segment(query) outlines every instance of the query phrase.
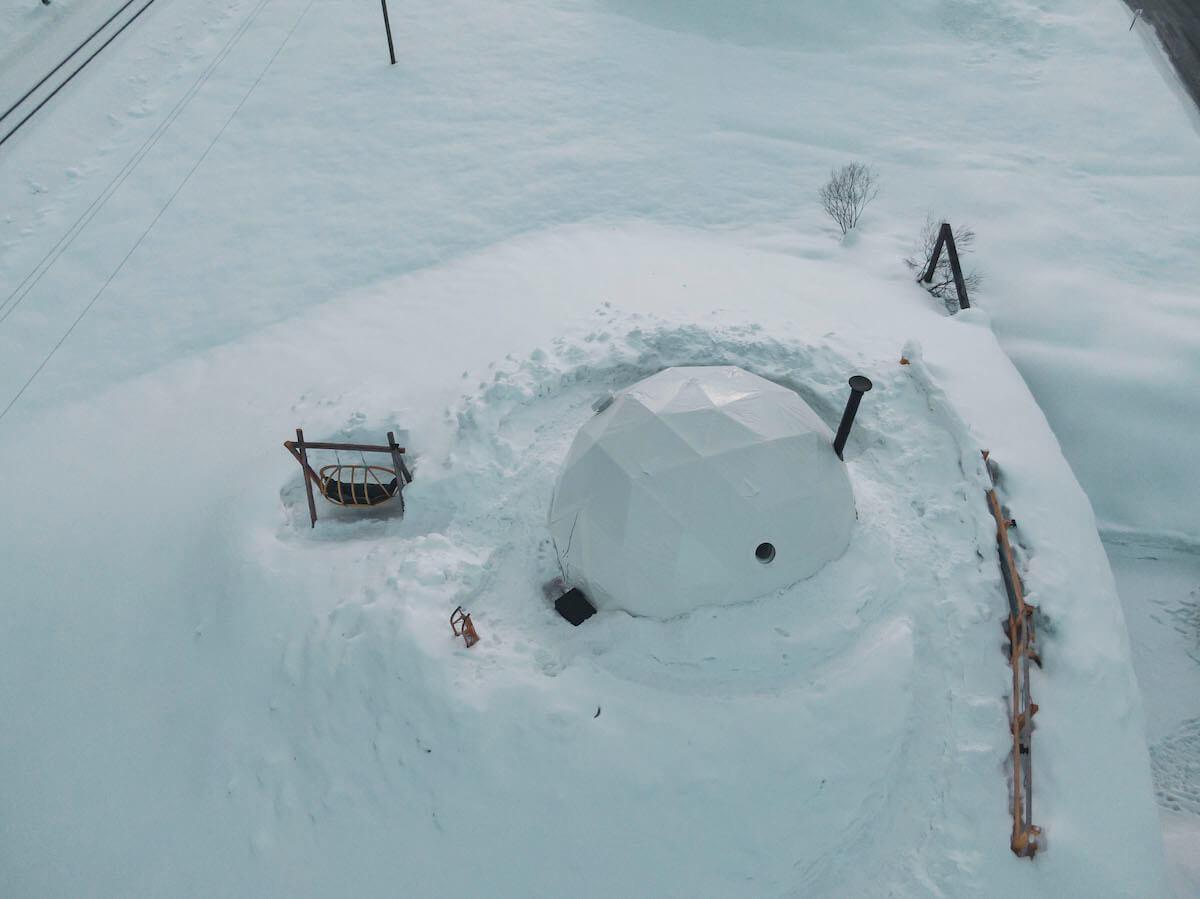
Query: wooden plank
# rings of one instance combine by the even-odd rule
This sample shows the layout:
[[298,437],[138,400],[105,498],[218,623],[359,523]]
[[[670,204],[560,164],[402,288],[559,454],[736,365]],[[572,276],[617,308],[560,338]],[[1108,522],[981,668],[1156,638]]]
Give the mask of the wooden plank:
[[301,454],[295,441],[285,441],[284,445],[302,467],[306,468],[309,474],[313,479],[315,483],[319,483],[319,476],[306,461],[306,457]]
[[921,279],[926,283],[931,283],[938,262],[945,243],[946,234],[949,227],[948,223],[942,223],[935,245],[933,252],[930,257],[927,269]]
[[1021,845],[1025,819],[1024,804],[1022,797],[1025,764],[1022,758],[1019,721],[1022,693],[1020,681],[1020,667],[1016,657],[1018,642],[1015,625],[1012,632],[1010,663],[1012,667],[1012,702],[1011,715],[1013,775],[1013,806],[1012,811],[1013,821],[1012,836],[1010,845],[1014,852],[1018,852]]
[[970,309],[970,303],[966,289],[965,282],[952,232],[948,223],[944,223],[946,238],[946,247],[949,257],[959,303],[961,309]]
[[1002,573],[1009,600],[1011,618],[1020,618],[1023,603],[1023,589],[1015,564],[1007,532],[1007,525],[995,489],[987,491],[986,495],[990,510],[997,523],[997,545]]
[[[373,445],[349,443],[325,442],[302,442],[304,449],[342,450],[351,451],[384,453],[389,455],[392,451],[392,447],[387,445]],[[402,453],[406,452],[405,447],[396,447]]]
[[1024,761],[1025,801],[1025,821],[1027,825],[1032,819],[1032,782],[1031,741],[1028,735],[1032,728],[1032,718],[1037,707],[1032,703],[1029,678],[1029,661],[1027,652],[1022,653],[1024,698],[1023,703],[1028,715],[1025,727],[1026,735],[1023,735],[1029,752],[1025,755]]
[[303,471],[307,498],[311,522],[309,527],[314,528],[317,518],[316,506],[312,488],[312,480],[314,476],[307,460],[306,447],[302,429],[296,428],[297,450]]
[[404,462],[403,457],[404,449],[398,446],[394,436],[394,432],[388,431],[387,437],[395,469],[400,487],[412,482],[412,476]]

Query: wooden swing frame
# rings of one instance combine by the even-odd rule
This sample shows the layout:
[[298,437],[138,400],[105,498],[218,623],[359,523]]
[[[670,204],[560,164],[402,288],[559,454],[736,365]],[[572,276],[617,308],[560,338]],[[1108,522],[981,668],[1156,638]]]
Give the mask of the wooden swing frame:
[[[284,446],[300,465],[303,473],[311,525],[314,529],[318,517],[313,489],[314,484],[323,497],[336,504],[351,506],[376,505],[389,499],[399,496],[403,503],[403,488],[414,479],[404,460],[405,448],[398,445],[393,432],[387,432],[388,445],[377,445],[333,442],[309,442],[305,440],[302,429],[296,428],[296,440],[285,441]],[[324,473],[331,470],[339,471],[350,469],[352,479],[361,469],[363,477],[362,486],[364,499],[368,495],[367,486],[369,476],[381,487],[386,486],[378,479],[377,472],[384,472],[396,478],[396,490],[394,494],[374,503],[356,501],[353,479],[348,502],[341,491],[342,480],[330,478]],[[393,468],[364,464],[343,465],[339,463],[322,467],[319,473],[313,469],[308,460],[308,450],[325,450],[387,454],[392,458]],[[335,480],[339,485],[338,497],[331,497],[325,486],[331,480]]]

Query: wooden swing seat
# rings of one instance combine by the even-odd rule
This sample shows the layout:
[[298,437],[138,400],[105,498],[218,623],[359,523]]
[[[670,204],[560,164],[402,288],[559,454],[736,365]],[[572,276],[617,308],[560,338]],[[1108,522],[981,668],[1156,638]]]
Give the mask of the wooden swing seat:
[[374,506],[394,498],[399,493],[399,483],[397,474],[393,469],[380,466],[353,464],[348,465],[336,464],[322,467],[319,472],[318,489],[329,502],[344,506]]

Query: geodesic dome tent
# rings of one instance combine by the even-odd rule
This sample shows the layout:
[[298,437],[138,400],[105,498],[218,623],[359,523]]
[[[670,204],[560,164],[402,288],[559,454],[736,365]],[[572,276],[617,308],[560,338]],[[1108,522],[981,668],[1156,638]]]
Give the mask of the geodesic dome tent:
[[812,575],[845,551],[856,516],[852,489],[844,466],[832,448],[832,434],[815,412],[793,391],[733,366],[669,368],[626,389],[579,430],[557,480],[549,516],[549,527],[568,582],[581,588],[598,608],[623,609],[634,614],[668,618],[703,605],[734,603],[764,595]]

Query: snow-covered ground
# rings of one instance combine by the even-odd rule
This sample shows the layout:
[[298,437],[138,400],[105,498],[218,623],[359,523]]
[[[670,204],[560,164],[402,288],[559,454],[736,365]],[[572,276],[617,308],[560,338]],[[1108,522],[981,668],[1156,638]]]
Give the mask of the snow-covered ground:
[[[8,0],[0,6],[0,114],[9,109],[21,96],[125,4],[125,0],[66,0],[45,5],[40,2],[14,2]],[[75,56],[64,74],[82,63],[96,45]],[[0,133],[5,134],[16,121],[6,121]],[[136,4],[128,10],[132,14],[137,8]]]
[[[1200,170],[1190,112],[1164,84],[1120,3],[914,0],[830,5],[606,0],[393,3],[401,65],[388,68],[378,9],[347,2],[161,0],[0,156],[0,409],[3,470],[35,472],[10,488],[2,527],[10,612],[1,632],[5,768],[1,860],[24,893],[216,891],[249,882],[286,890],[470,891],[471,880],[437,881],[461,848],[492,883],[550,893],[577,877],[602,896],[632,870],[663,892],[783,893],[879,879],[901,892],[1017,890],[1151,895],[1158,889],[1149,783],[1121,618],[1090,516],[1037,411],[989,338],[988,319],[1041,403],[1105,525],[1195,537],[1199,488],[1187,458],[1195,420]],[[720,359],[805,384],[827,414],[840,403],[847,368],[865,366],[889,388],[871,396],[857,481],[882,517],[931,490],[938,515],[964,515],[966,534],[906,521],[894,539],[865,528],[856,552],[885,548],[900,573],[854,616],[805,619],[839,656],[819,659],[786,601],[746,609],[741,640],[713,644],[731,621],[694,619],[682,634],[645,635],[611,619],[565,635],[536,595],[548,562],[537,543],[554,466],[595,392],[659,364]],[[985,836],[1005,826],[999,695],[992,558],[969,562],[981,537],[972,447],[953,445],[954,428],[921,415],[914,385],[889,368],[907,337],[922,336],[936,381],[1007,467],[1048,610],[1062,614],[1060,665],[1039,681],[1038,796],[1053,849],[1031,867]],[[295,471],[278,444],[297,423],[312,434],[408,427],[420,467],[407,518],[295,530]],[[916,294],[900,264],[928,210],[977,228],[983,312],[948,320]],[[830,165],[857,157],[876,164],[884,186],[855,243],[839,245],[813,198]],[[770,711],[816,717],[836,697],[894,739],[848,759],[828,800],[804,763],[864,718],[797,729]],[[465,597],[475,607],[486,641],[470,655],[450,651],[443,617]],[[1196,820],[1182,809],[1167,824],[1177,877],[1186,876]],[[842,852],[823,853],[805,806],[841,810]],[[985,642],[929,668],[929,647],[952,651],[955,637]],[[945,615],[932,617],[910,587],[925,586]],[[925,556],[946,558],[946,569],[910,571]],[[887,664],[852,664],[874,645]],[[959,700],[931,710],[927,689]],[[911,819],[935,827],[928,841],[908,829]],[[666,863],[648,841],[671,837]]]
[[1114,533],[1107,536],[1108,552],[1125,607],[1139,680],[1144,696],[1154,778],[1161,809],[1167,852],[1172,861],[1172,876],[1177,896],[1195,895],[1200,885],[1200,555],[1193,546],[1141,540]]
[[[112,891],[474,894],[478,884],[446,875],[465,854],[495,895],[723,895],[1040,892],[1130,895],[1162,893],[1161,851],[1139,704],[1120,608],[1088,507],[1038,410],[977,312],[950,318],[912,283],[874,267],[875,248],[812,247],[808,258],[753,250],[725,238],[635,226],[534,235],[448,266],[376,286],[244,340],[172,363],[18,425],[0,449],[0,465],[61,432],[88,434],[93,446],[81,464],[72,443],[42,450],[41,464],[77,477],[12,485],[14,507],[72,508],[54,538],[30,526],[5,534],[13,557],[26,560],[10,622],[24,650],[4,657],[3,683],[23,685],[9,703],[7,804],[25,826],[6,838],[7,864],[24,893],[73,892],[110,865]],[[596,397],[670,364],[736,363],[794,386],[833,423],[851,370],[876,378],[847,455],[861,519],[848,554],[816,577],[775,597],[664,623],[609,612],[574,631],[552,612],[541,588],[558,573],[544,523],[557,465]],[[1029,588],[1050,616],[1035,755],[1035,812],[1053,847],[1031,864],[1008,851],[1006,691],[1009,681],[997,625],[1004,609],[978,448],[994,450],[1029,548]],[[358,440],[400,423],[417,463],[406,518],[323,513],[310,531],[297,471],[277,444],[293,424]],[[451,639],[446,616],[460,602],[473,611],[484,642],[468,652]],[[462,339],[439,345],[422,328],[394,326],[397,309],[409,319],[462,328]],[[503,303],[473,303],[484,286]]]

